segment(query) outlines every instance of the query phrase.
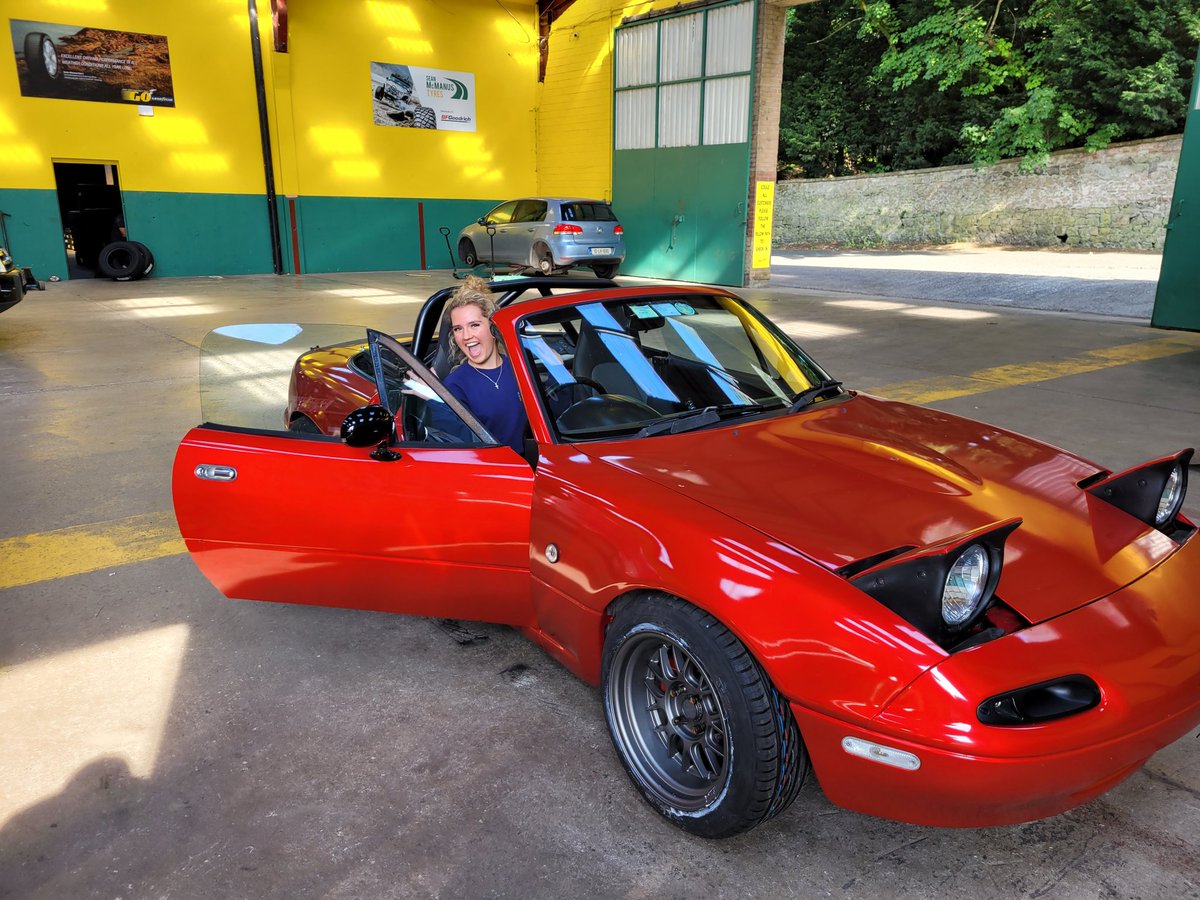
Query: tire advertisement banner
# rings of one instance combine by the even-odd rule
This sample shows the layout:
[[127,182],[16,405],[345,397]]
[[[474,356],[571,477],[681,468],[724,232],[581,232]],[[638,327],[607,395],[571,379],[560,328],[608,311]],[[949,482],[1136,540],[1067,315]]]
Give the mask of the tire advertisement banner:
[[82,26],[11,19],[10,25],[21,95],[32,97],[173,107],[175,103],[167,40],[166,36],[114,31]]
[[476,132],[475,89],[474,75],[470,73],[377,62],[370,62],[373,102],[373,118],[376,125],[472,132]]

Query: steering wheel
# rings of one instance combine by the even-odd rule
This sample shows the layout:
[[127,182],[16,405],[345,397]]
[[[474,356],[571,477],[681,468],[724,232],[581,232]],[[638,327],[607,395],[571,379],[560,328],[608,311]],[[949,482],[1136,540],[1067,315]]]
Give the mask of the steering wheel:
[[558,392],[581,385],[591,388],[598,394],[607,394],[608,392],[605,387],[595,380],[585,376],[572,376],[576,379],[571,382],[564,383],[556,385],[546,392],[546,400],[553,402]]

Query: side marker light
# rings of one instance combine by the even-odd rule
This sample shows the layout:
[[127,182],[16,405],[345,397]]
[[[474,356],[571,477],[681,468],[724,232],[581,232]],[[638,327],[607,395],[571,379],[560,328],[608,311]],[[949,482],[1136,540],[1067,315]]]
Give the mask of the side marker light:
[[842,739],[841,744],[844,751],[853,756],[857,756],[868,760],[908,771],[917,771],[921,765],[920,759],[914,754],[861,739],[847,736]]

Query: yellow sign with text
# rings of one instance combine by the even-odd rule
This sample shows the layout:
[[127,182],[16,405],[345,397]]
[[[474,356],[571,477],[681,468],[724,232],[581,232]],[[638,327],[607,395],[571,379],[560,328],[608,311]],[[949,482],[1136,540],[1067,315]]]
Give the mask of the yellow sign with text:
[[760,181],[756,183],[752,268],[769,268],[772,244],[773,214],[775,182]]

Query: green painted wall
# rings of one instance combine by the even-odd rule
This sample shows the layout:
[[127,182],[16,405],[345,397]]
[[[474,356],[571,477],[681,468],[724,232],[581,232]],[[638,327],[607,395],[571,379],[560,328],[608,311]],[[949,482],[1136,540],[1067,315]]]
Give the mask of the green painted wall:
[[[306,273],[421,269],[418,199],[304,196],[296,199],[297,220],[300,226],[301,271]],[[456,248],[458,232],[497,204],[501,200],[423,200],[427,268],[445,268],[449,266],[444,240],[437,229],[443,225],[451,229],[451,246]],[[293,253],[290,227],[285,217],[281,223],[282,237],[289,270]]]
[[204,194],[122,190],[128,238],[146,243],[154,255],[156,264],[153,276],[233,275],[269,273],[273,271],[265,197],[249,194]]
[[749,170],[749,143],[675,148],[614,151],[613,204],[624,226],[627,257],[620,270],[624,274],[736,286],[742,285]]
[[1167,229],[1152,321],[1153,326],[1200,331],[1200,255],[1196,252],[1200,244],[1200,51],[1198,51],[1191,103],[1185,126],[1174,194]]
[[31,268],[38,278],[44,280],[54,276],[65,279],[67,275],[67,265],[60,211],[55,190],[0,188],[0,209],[10,214],[4,221],[11,244],[8,249],[17,265]]

